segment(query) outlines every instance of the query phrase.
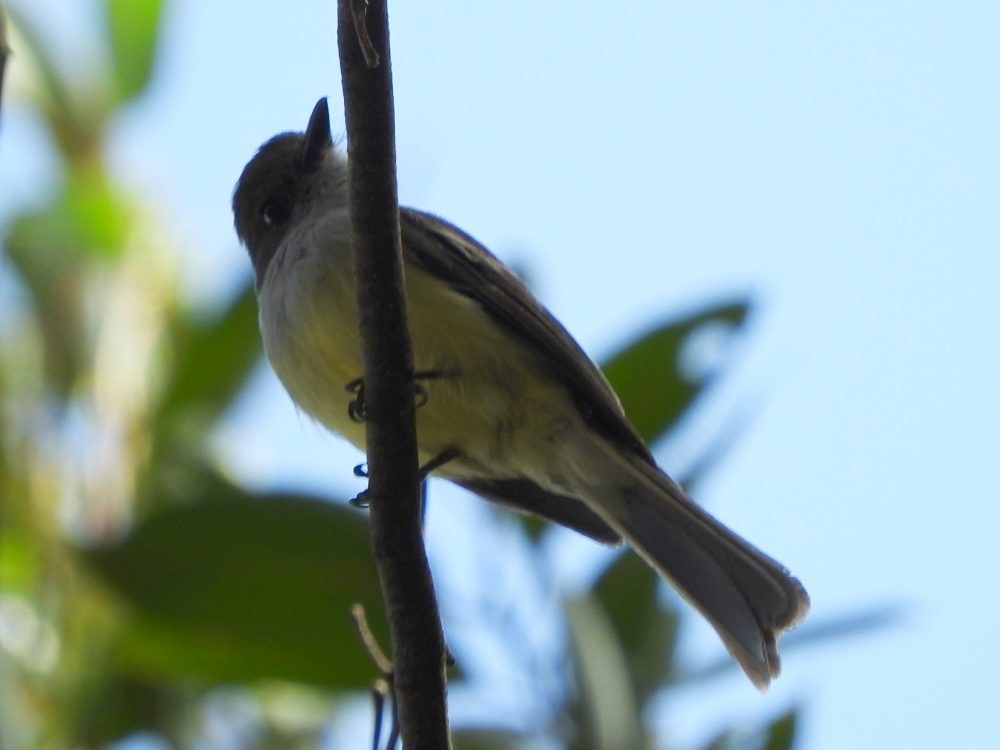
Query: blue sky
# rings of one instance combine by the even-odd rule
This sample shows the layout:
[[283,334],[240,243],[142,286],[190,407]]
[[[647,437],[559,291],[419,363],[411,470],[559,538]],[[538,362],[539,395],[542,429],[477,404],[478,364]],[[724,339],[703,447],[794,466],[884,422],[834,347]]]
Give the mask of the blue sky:
[[[1000,105],[996,96],[998,5],[985,2],[632,2],[430,2],[391,6],[401,200],[457,222],[508,261],[528,270],[538,294],[598,358],[653,322],[707,300],[751,292],[759,306],[730,376],[677,442],[658,452],[666,468],[682,468],[734,410],[755,405],[756,421],[700,491],[700,500],[735,528],[790,566],[811,591],[816,619],[887,601],[908,604],[906,619],[892,630],[787,655],[784,677],[762,698],[738,678],[665,708],[681,740],[702,736],[725,716],[753,717],[796,701],[805,705],[804,748],[981,746],[995,733],[992,714],[1000,657],[995,640],[996,536],[1000,528],[995,478],[1000,414],[996,279],[1000,276]],[[172,2],[161,68],[150,96],[121,120],[115,150],[123,175],[177,215],[192,295],[207,299],[249,274],[233,234],[228,206],[234,180],[258,144],[277,131],[303,128],[314,100],[329,94],[335,130],[342,119],[332,0],[227,3]],[[356,454],[296,415],[272,376],[263,371],[218,445],[249,482],[344,487]],[[37,194],[47,184],[31,161],[39,137],[15,110],[9,114],[0,184],[9,205]],[[91,3],[35,0],[38,11],[64,20],[52,33],[86,49],[76,21],[91,18]],[[692,653],[710,656],[718,649],[707,627],[687,634]]]

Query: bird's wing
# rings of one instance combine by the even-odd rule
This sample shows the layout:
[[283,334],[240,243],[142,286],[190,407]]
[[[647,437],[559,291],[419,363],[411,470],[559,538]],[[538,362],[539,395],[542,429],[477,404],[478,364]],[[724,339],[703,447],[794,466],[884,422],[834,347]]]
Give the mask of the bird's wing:
[[475,301],[495,320],[529,346],[546,372],[569,390],[577,407],[587,423],[604,436],[653,464],[653,459],[638,433],[626,418],[620,402],[604,375],[566,330],[541,304],[522,281],[476,240],[450,223],[430,214],[407,208],[401,208],[400,215],[402,242],[408,261],[450,285],[454,290]]
[[540,517],[566,527],[604,544],[613,545],[622,544],[621,536],[583,502],[575,498],[547,492],[529,479],[477,479],[456,481],[456,483],[490,501],[518,511]]

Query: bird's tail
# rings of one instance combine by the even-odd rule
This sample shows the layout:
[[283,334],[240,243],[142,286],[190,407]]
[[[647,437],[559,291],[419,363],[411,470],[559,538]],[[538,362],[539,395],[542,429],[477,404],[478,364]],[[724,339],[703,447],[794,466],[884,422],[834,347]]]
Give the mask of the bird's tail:
[[669,581],[714,627],[728,650],[757,687],[764,690],[781,669],[776,643],[779,633],[795,625],[809,610],[809,598],[803,586],[784,567],[727,528],[688,498],[684,491],[664,473],[640,457],[626,453],[590,432],[590,440],[575,441],[577,465],[587,469],[580,474],[579,495],[610,524],[661,575]]

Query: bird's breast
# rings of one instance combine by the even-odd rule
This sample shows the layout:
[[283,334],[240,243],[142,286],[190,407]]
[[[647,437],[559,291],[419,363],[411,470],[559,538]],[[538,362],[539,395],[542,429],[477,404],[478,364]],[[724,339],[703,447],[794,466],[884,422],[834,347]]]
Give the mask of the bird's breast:
[[[563,389],[557,387],[538,365],[536,354],[495,322],[476,301],[456,291],[411,264],[406,269],[407,302],[418,389],[424,391],[416,414],[421,463],[455,447],[463,456],[447,465],[439,473],[457,479],[481,476],[532,476],[555,459],[553,454],[566,431],[577,428],[576,413]],[[364,426],[352,418],[349,407],[355,396],[347,390],[348,384],[362,376],[362,369],[350,254],[346,249],[318,254],[288,245],[274,258],[279,264],[260,290],[260,322],[265,350],[273,368],[296,404],[304,411],[363,450],[365,442]]]

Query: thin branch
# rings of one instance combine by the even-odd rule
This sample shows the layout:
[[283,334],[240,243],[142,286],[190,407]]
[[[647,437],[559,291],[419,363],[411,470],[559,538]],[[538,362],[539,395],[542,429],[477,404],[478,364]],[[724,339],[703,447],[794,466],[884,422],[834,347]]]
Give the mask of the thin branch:
[[0,112],[2,112],[3,86],[5,73],[6,62],[10,52],[7,42],[6,13],[2,3],[0,3]]
[[351,0],[351,9],[353,24],[355,28],[358,42],[368,68],[373,69],[380,65],[380,57],[370,37],[366,20],[368,5],[368,0]]
[[391,662],[382,650],[368,624],[364,608],[359,602],[352,606],[350,615],[359,638],[381,675],[387,679],[392,677],[393,667]]
[[[450,747],[445,698],[445,649],[431,575],[423,547],[413,390],[413,364],[406,315],[395,169],[394,128],[386,0],[372,0],[360,22],[367,24],[367,34],[357,31],[351,0],[338,0],[338,35],[348,140],[350,208],[363,363],[371,528],[373,546],[390,624],[394,681],[402,740],[407,750],[440,750]],[[377,68],[369,68],[358,40],[366,35],[381,58]]]

